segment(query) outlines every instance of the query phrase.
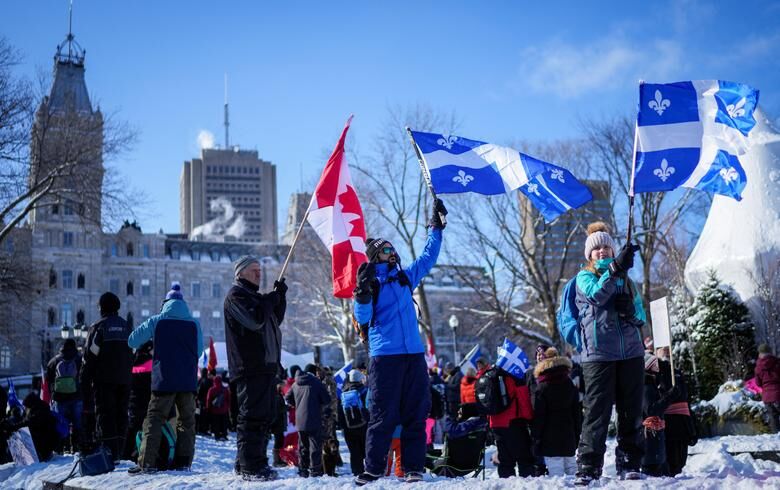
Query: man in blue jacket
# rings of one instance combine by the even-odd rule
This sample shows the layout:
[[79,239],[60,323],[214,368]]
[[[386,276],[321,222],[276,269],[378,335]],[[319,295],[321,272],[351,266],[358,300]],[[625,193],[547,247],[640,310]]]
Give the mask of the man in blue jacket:
[[370,419],[367,433],[365,471],[356,477],[355,484],[362,485],[375,481],[383,475],[394,429],[400,424],[403,428],[401,435],[401,459],[407,482],[421,481],[424,469],[426,445],[425,423],[430,407],[430,390],[423,344],[419,335],[416,309],[412,292],[436,263],[442,243],[443,217],[448,213],[441,200],[436,199],[434,203],[427,243],[420,256],[407,269],[401,267],[399,258],[391,243],[380,238],[366,240],[369,262],[361,265],[357,277],[357,285],[354,292],[354,314],[357,321],[368,333],[370,363],[368,377],[368,385],[371,400]]
[[128,345],[136,350],[148,341],[153,339],[154,349],[152,371],[152,393],[143,427],[143,436],[137,465],[128,470],[129,474],[156,472],[154,465],[158,454],[162,425],[168,417],[174,404],[178,411],[178,421],[176,445],[173,466],[173,470],[189,470],[194,455],[195,441],[195,397],[197,386],[198,357],[203,347],[201,328],[198,321],[193,318],[183,298],[179,282],[174,282],[163,303],[161,313],[149,318],[134,330],[128,340]]

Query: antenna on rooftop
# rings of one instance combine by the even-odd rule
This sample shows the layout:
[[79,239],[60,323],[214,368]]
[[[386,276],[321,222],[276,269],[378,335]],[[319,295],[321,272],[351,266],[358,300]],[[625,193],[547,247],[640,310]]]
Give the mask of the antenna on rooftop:
[[225,137],[225,149],[230,149],[229,140],[229,120],[228,97],[228,80],[227,73],[225,73],[224,78],[224,115]]

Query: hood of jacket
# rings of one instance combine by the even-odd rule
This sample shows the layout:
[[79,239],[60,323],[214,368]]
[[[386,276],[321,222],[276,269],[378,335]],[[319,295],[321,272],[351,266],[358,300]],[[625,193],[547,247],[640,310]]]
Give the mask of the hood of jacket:
[[295,379],[295,383],[300,386],[311,385],[316,377],[304,371],[299,371],[296,375]]
[[175,299],[166,301],[163,305],[160,315],[165,318],[172,318],[186,320],[191,320],[193,319],[187,304],[184,300]]
[[759,357],[756,364],[756,370],[773,370],[777,368],[778,358],[771,354],[761,357]]
[[78,350],[74,344],[66,343],[60,347],[60,353],[64,359],[69,360],[75,358],[78,354]]
[[534,376],[538,378],[542,374],[555,368],[561,367],[565,367],[566,369],[571,370],[572,366],[571,360],[564,356],[555,356],[557,357],[546,358],[539,362],[534,369]]
[[213,379],[213,386],[217,388],[221,388],[223,387],[221,375],[216,375]]

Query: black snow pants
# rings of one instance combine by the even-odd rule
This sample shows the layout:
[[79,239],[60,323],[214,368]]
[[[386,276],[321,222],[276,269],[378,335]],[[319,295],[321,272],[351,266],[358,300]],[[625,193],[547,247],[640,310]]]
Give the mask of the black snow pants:
[[238,404],[236,469],[241,473],[256,474],[268,466],[267,449],[267,441],[271,425],[276,417],[276,387],[277,377],[271,374],[265,374],[240,377],[236,382]]

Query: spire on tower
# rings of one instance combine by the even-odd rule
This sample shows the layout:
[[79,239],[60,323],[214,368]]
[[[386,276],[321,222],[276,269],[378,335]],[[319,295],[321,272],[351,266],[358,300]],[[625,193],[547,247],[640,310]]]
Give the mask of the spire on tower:
[[57,51],[54,59],[58,62],[79,65],[84,65],[85,51],[75,40],[72,29],[73,0],[70,0],[69,7],[68,35],[63,43],[57,46]]
[[225,149],[230,149],[229,138],[229,121],[228,98],[228,82],[227,73],[225,73],[224,78],[224,115],[225,137]]

